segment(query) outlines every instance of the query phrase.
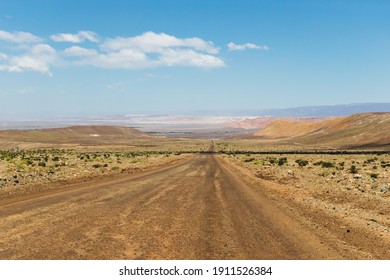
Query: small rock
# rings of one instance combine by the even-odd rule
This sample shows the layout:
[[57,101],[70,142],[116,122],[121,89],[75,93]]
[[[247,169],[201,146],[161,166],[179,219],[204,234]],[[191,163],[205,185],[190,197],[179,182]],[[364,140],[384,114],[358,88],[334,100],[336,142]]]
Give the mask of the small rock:
[[384,185],[385,186],[381,186],[380,189],[381,192],[388,192],[389,191],[388,187]]
[[294,171],[290,170],[287,170],[287,173],[290,175],[294,175]]
[[360,179],[362,176],[363,175],[357,174],[356,174],[352,177],[355,179]]

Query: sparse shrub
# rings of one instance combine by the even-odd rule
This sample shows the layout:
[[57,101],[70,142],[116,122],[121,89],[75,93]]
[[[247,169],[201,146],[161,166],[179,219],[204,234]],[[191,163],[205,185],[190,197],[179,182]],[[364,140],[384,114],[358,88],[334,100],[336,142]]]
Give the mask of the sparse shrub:
[[355,165],[351,165],[350,169],[350,173],[355,174],[358,172],[358,171]]
[[321,164],[323,168],[330,168],[334,167],[334,164],[330,162],[322,162],[322,164]]
[[370,177],[373,179],[377,179],[378,178],[378,174],[372,173],[371,175],[370,173]]
[[383,161],[381,161],[381,167],[383,168],[390,167],[390,163]]
[[91,166],[94,168],[100,168],[102,166],[99,164],[95,164]]
[[328,162],[320,161],[312,164],[317,166],[320,165],[324,168],[331,168],[335,167],[334,163]]
[[52,159],[52,161],[58,161],[61,159],[57,156],[54,156]]
[[17,163],[16,165],[16,169],[19,171],[21,171],[25,169],[27,167],[22,163]]
[[298,165],[302,167],[308,165],[308,161],[307,160],[299,159],[295,161]]
[[251,157],[253,158],[247,158],[242,161],[246,163],[247,163],[255,161],[255,158]]
[[42,167],[46,167],[46,163],[41,161],[41,162],[38,163],[38,166]]
[[271,162],[269,163],[273,165],[276,161],[276,159],[274,158],[268,158],[268,161]]
[[364,160],[364,164],[368,164],[373,162],[378,158],[372,158],[368,159],[365,161]]
[[285,157],[281,158],[279,158],[278,163],[279,166],[281,166],[285,164],[286,162],[287,164],[287,158]]

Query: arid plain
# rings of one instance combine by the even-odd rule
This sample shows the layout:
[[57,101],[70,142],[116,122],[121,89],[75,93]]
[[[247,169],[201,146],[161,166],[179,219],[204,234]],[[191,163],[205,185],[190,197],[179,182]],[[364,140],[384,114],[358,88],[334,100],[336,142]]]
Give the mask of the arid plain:
[[307,123],[290,120],[275,120],[257,133],[217,139],[179,138],[152,135],[131,128],[116,126],[77,126],[57,129],[0,131],[0,259],[390,259],[390,113],[370,113]]

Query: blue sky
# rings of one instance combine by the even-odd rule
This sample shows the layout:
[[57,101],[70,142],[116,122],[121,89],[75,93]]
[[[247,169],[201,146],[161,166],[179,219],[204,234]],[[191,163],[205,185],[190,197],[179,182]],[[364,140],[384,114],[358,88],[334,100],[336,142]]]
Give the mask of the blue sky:
[[2,0],[0,4],[0,119],[87,116],[107,114],[132,114],[189,113],[197,111],[223,111],[372,102],[390,102],[390,2],[385,0],[330,0],[326,1],[306,0],[284,1],[280,0],[166,1],[100,1]]

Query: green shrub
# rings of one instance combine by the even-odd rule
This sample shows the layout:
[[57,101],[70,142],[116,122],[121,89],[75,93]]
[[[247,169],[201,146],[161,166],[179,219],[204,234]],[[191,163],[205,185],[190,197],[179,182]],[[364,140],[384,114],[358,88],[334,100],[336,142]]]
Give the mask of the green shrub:
[[365,162],[364,160],[364,164],[368,164],[373,162],[378,158],[373,158],[369,159],[368,158]]
[[324,168],[331,168],[335,167],[334,163],[328,162],[320,161],[312,164],[317,166],[320,165]]
[[281,166],[285,164],[286,162],[287,164],[287,158],[285,157],[281,158],[279,158],[278,163],[279,166]]
[[334,167],[334,164],[330,162],[322,162],[322,164],[321,164],[323,168],[330,168]]
[[299,159],[295,161],[298,165],[302,167],[303,166],[304,166],[308,165],[308,161],[306,160]]
[[350,173],[355,174],[358,172],[358,171],[355,165],[351,165],[350,169]]
[[276,161],[276,159],[274,158],[268,158],[268,161],[271,162],[269,163],[273,165]]

